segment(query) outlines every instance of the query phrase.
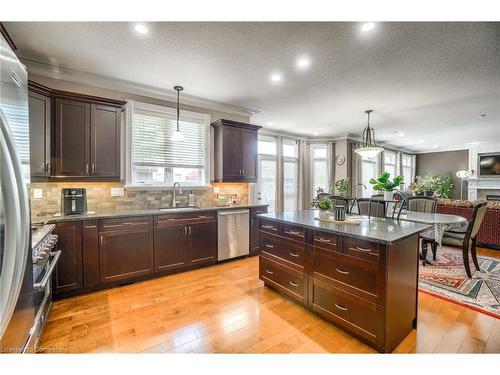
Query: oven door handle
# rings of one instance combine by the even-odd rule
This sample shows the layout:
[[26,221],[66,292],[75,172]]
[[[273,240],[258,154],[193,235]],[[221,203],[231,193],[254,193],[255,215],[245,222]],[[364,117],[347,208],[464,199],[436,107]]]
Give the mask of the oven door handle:
[[61,250],[59,250],[55,252],[51,252],[49,255],[54,257],[48,269],[43,278],[39,283],[35,283],[33,288],[37,291],[44,290],[46,287],[54,270],[61,255]]

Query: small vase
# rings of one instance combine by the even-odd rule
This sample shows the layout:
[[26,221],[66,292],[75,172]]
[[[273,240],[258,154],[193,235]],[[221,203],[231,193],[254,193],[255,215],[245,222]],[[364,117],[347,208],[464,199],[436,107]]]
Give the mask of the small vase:
[[391,191],[384,191],[384,200],[387,201],[392,201],[393,199],[393,192]]
[[329,217],[329,211],[327,210],[319,210],[319,218],[322,219],[328,219]]

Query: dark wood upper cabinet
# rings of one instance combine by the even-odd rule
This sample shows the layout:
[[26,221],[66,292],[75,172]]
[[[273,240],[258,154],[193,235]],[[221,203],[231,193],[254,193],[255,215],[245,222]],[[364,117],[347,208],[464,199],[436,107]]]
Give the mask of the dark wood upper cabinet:
[[50,181],[120,181],[120,142],[121,112],[125,102],[117,100],[97,97],[51,89],[37,83],[29,81],[30,136],[32,175],[36,179],[44,179]]
[[211,124],[214,129],[214,154],[215,158],[214,165],[214,182],[255,182],[257,179],[257,156],[258,130],[262,127],[235,121],[222,119],[216,121]]
[[54,173],[56,177],[72,176],[75,177],[84,177],[90,175],[89,139],[90,129],[90,104],[77,101],[57,98],[55,101],[55,113],[56,117],[55,122],[55,168]]
[[40,178],[45,178],[50,176],[51,168],[51,136],[52,132],[51,125],[51,113],[52,102],[49,91],[45,90],[44,86],[34,85],[30,82],[28,86],[29,125],[30,127],[30,167],[31,177]]
[[70,222],[62,222],[57,224],[54,233],[58,235],[58,250],[61,250],[61,256],[57,264],[53,279],[53,287],[55,296],[60,293],[79,289],[83,287],[82,278],[82,221],[72,221]]
[[90,144],[91,148],[91,176],[100,177],[120,178],[120,108],[93,104],[91,106],[91,128],[90,132],[91,138]]

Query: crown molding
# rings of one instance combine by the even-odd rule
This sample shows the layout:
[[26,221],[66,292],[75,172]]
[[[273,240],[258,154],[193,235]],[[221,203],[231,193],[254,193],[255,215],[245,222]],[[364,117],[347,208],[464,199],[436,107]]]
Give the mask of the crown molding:
[[[174,102],[177,100],[177,91],[116,78],[82,72],[68,68],[59,66],[53,66],[49,64],[32,59],[20,57],[21,61],[25,64],[29,73],[70,82],[133,94]],[[251,116],[260,112],[260,110],[231,105],[187,94],[182,94],[182,100],[183,104],[216,111],[243,116]]]

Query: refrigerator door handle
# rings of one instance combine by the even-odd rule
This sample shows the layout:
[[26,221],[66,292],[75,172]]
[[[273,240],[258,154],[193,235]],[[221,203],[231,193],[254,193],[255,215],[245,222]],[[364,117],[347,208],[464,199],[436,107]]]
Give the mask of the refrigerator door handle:
[[[26,208],[26,202],[22,203],[22,187],[18,184],[24,184],[24,178],[19,179],[20,172],[15,170],[20,168],[19,160],[16,156],[11,135],[7,126],[6,119],[0,110],[0,157],[3,164],[0,169],[1,194],[5,213],[5,243],[2,266],[2,271],[0,275],[0,338],[3,336],[15,308],[20,291],[27,259],[29,233],[23,235],[23,231],[29,232],[29,210],[27,216],[25,211],[23,219],[23,212]],[[24,222],[27,217],[28,223]]]

